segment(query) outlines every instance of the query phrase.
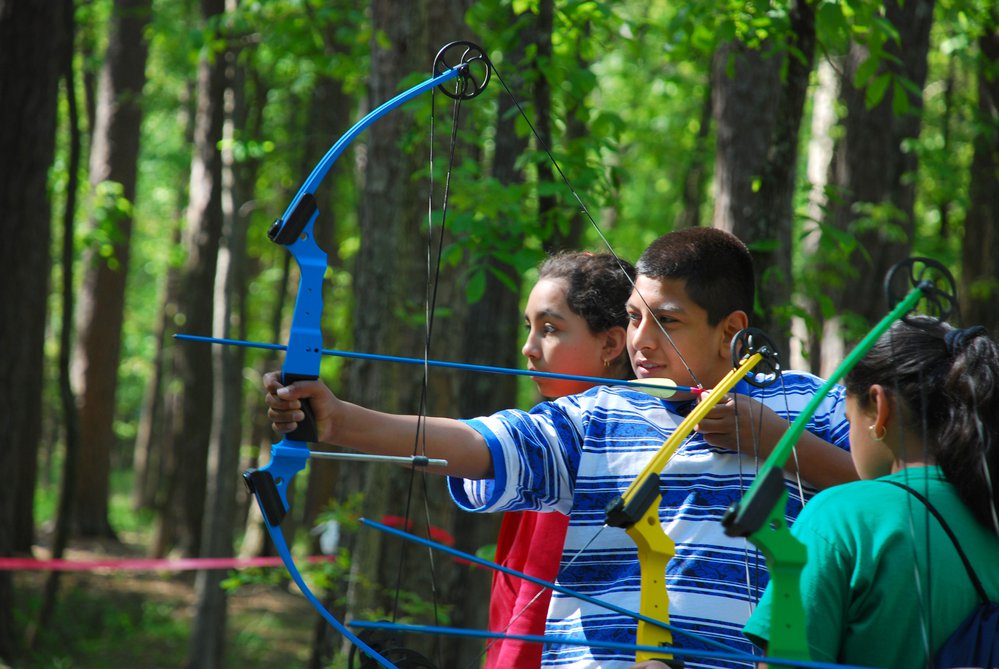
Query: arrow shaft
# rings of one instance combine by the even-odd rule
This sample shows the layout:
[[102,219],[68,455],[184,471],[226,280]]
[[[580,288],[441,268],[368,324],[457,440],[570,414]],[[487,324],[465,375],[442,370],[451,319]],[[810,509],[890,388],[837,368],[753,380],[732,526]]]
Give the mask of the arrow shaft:
[[[376,354],[327,349],[322,349],[322,355],[341,358],[388,362],[489,373],[538,378],[549,378],[589,382],[606,385],[623,385],[640,388],[646,387],[662,390],[662,385],[637,381],[600,377],[583,376],[506,368],[493,366]],[[267,350],[282,351],[287,349],[286,345],[234,339],[220,338],[186,334],[175,334],[174,338],[178,340],[221,345],[228,345]],[[675,391],[697,394],[703,389],[687,386],[675,386]]]

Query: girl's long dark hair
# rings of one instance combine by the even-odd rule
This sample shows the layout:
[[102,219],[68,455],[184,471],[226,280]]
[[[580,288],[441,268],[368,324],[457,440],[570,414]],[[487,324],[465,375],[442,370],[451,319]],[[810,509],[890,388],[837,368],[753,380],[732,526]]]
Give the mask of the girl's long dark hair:
[[875,384],[881,385],[899,401],[903,426],[914,433],[923,435],[927,449],[978,520],[999,534],[999,404],[999,347],[983,328],[954,329],[951,325],[917,317],[912,324],[900,321],[881,337],[872,349],[845,377],[846,391],[863,406],[868,402],[868,389]]

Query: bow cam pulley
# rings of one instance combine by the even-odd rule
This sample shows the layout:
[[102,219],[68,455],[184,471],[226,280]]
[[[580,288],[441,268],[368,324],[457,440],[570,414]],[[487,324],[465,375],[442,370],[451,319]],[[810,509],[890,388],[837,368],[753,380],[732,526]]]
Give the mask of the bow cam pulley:
[[779,360],[778,348],[772,340],[763,330],[750,327],[739,331],[733,338],[731,344],[732,368],[738,368],[744,359],[757,353],[761,355],[761,359],[755,366],[752,372],[744,378],[751,385],[761,388],[771,386],[780,375],[781,370]]
[[[895,264],[886,275],[884,282],[884,289],[889,309],[892,309],[904,299],[911,290],[918,287],[924,295],[918,304],[920,315],[931,318],[936,322],[947,320],[956,310],[957,302],[957,286],[952,274],[943,264],[933,259],[924,257],[911,257]],[[915,318],[917,309],[913,310],[902,316],[902,320],[911,325],[919,325]]]
[[479,46],[469,41],[454,41],[441,48],[434,59],[433,70],[434,76],[438,76],[452,69],[460,69],[460,74],[452,81],[438,86],[439,90],[448,97],[459,100],[471,99],[479,95],[486,87],[492,75],[492,63]]
[[[357,636],[399,669],[437,669],[436,665],[419,652],[404,646],[399,636],[389,631],[375,630],[366,630]],[[351,644],[348,656],[348,669],[377,669],[380,665],[372,658],[364,654],[355,644]]]

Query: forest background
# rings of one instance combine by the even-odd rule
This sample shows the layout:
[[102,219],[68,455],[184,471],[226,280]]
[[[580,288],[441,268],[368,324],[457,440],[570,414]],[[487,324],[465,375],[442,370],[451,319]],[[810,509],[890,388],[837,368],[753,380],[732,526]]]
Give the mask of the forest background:
[[[176,342],[174,332],[285,342],[297,274],[288,253],[265,236],[316,162],[352,122],[399,91],[429,76],[435,53],[453,39],[481,45],[503,79],[463,105],[452,141],[452,102],[439,93],[422,95],[374,124],[334,165],[318,193],[317,237],[330,257],[323,317],[326,346],[373,353],[444,359],[518,368],[522,300],[544,255],[563,248],[606,250],[632,261],[655,236],[689,225],[724,227],[746,240],[756,257],[759,289],[755,324],[775,337],[790,365],[822,373],[886,309],[880,283],[890,265],[911,254],[928,255],[948,265],[959,279],[960,321],[999,332],[999,22],[996,6],[985,0],[764,2],[621,0],[0,0],[0,556],[266,556],[271,550],[237,473],[264,460],[273,437],[262,410],[260,375],[281,365],[280,354]],[[275,637],[249,644],[230,600],[240,592],[288,594],[281,570],[149,574],[159,583],[185,585],[191,599],[165,612],[114,572],[89,579],[0,569],[0,659],[13,666],[256,666],[268,641],[308,667],[344,666],[346,659],[337,636],[300,606],[291,620],[314,631],[288,649]],[[337,615],[366,620],[379,615],[484,628],[489,574],[428,556],[370,529],[356,528],[358,514],[377,519],[411,517],[416,533],[432,525],[462,549],[489,553],[498,519],[456,513],[433,476],[416,480],[394,466],[320,462],[299,479],[286,534],[295,534],[297,555],[319,552],[311,527],[341,528],[336,560],[309,568]],[[469,417],[535,401],[529,382],[367,361],[326,360],[322,377],[347,398],[378,409]],[[440,666],[477,666],[481,642],[423,642]],[[437,272],[433,338],[427,344],[428,271]],[[161,636],[173,636],[164,660],[152,659]]]

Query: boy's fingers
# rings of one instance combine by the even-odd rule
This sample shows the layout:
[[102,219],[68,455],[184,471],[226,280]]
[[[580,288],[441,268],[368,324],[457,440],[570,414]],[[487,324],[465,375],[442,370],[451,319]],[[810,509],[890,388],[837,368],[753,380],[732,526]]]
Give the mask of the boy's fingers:
[[264,374],[263,379],[263,385],[268,392],[273,392],[282,386],[281,381],[281,373],[275,371]]
[[281,398],[285,400],[297,400],[317,396],[322,388],[322,384],[316,380],[300,380],[284,386],[278,384],[277,388],[274,392]]
[[287,411],[279,411],[272,409],[268,411],[268,417],[272,424],[273,429],[282,433],[293,431],[297,426],[299,421],[305,420],[303,412],[299,410]]
[[286,397],[279,391],[274,392],[270,392],[265,395],[265,402],[270,410],[275,411],[287,411],[301,408],[301,402],[297,399],[291,399]]

